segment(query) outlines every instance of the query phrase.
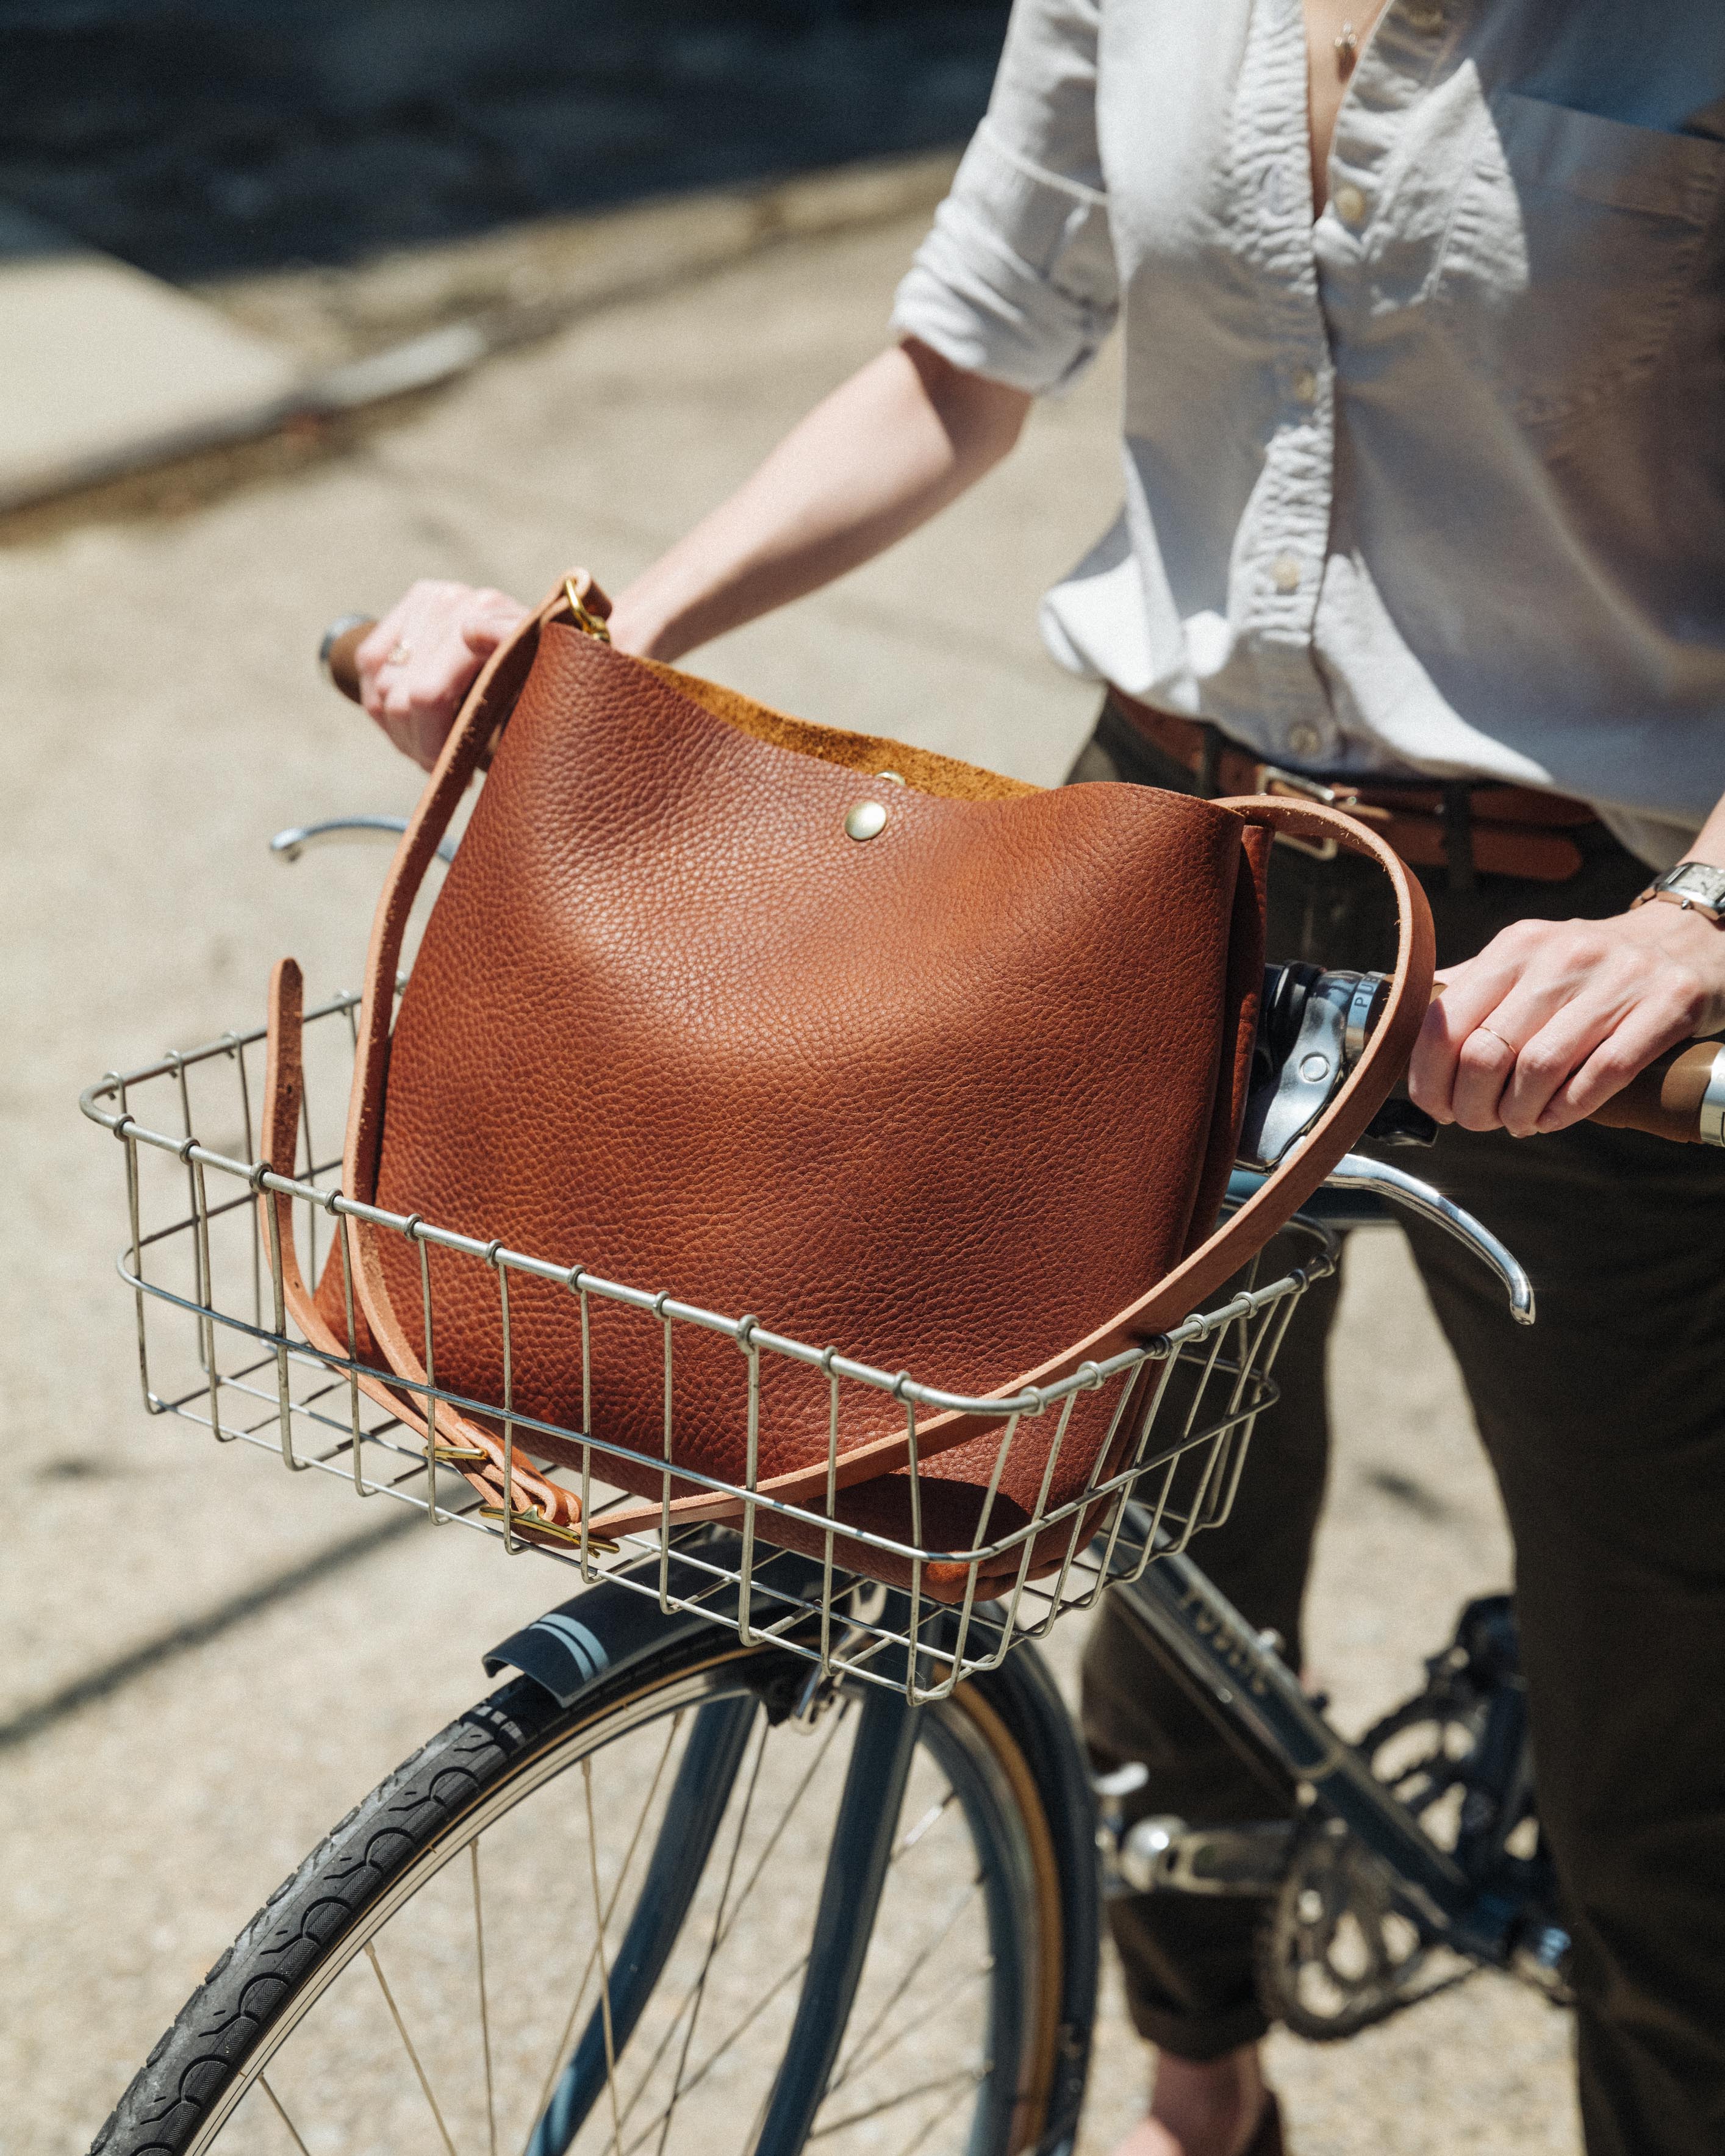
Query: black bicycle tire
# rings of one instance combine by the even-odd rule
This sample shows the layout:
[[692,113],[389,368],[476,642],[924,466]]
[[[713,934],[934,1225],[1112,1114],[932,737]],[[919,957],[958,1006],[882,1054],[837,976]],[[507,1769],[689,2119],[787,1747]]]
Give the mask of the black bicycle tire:
[[[701,1636],[675,1644],[666,1654],[593,1686],[566,1708],[530,1677],[514,1679],[440,1730],[349,1811],[269,1898],[219,1958],[147,2057],[93,2143],[90,2156],[184,2156],[203,2142],[213,2116],[218,2133],[236,2101],[234,2087],[261,2048],[266,2051],[300,1994],[352,1956],[343,1946],[417,1863],[464,1815],[545,1757],[627,1709],[630,1703],[709,1669],[751,1660],[749,1650]],[[1083,1951],[1083,1912],[1072,1920],[1060,1823],[1042,1816],[1026,1828],[1048,1852],[1060,1928],[1078,1937],[1041,1943],[1046,1966],[1036,1973],[1046,1994],[1034,2018],[1042,2055],[1024,2063],[1018,2084],[1037,2093],[1029,2115],[1021,2102],[1013,2149],[1045,2146],[1050,2118],[1070,2106],[1070,2029],[1056,1999],[1060,1965]],[[1012,1776],[1022,1815],[1030,1792],[1043,1804],[1041,1786],[1019,1748]],[[1021,1738],[997,1705],[988,1719],[992,1740],[1019,1748]]]

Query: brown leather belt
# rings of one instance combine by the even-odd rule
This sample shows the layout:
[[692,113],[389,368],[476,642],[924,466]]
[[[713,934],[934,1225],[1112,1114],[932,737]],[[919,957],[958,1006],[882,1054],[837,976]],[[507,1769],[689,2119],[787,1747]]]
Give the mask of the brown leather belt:
[[[1111,687],[1114,706],[1150,743],[1199,780],[1205,793],[1291,795],[1319,801],[1370,825],[1410,866],[1449,868],[1452,887],[1468,887],[1476,871],[1552,882],[1565,881],[1580,871],[1586,856],[1569,831],[1599,823],[1594,808],[1579,799],[1494,782],[1322,781],[1264,762],[1222,737],[1214,727],[1154,708]],[[1327,860],[1337,852],[1333,839],[1315,844],[1281,835],[1279,840]]]

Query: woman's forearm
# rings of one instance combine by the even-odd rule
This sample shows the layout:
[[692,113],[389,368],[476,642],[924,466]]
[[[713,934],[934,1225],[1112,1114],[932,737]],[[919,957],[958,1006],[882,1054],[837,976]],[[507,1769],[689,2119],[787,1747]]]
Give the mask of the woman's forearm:
[[1006,454],[1017,439],[1030,400],[1025,393],[959,370],[913,340],[880,354],[823,401],[778,445],[743,485],[619,595],[610,619],[613,639],[622,649],[666,661],[829,582],[882,552],[953,500]]

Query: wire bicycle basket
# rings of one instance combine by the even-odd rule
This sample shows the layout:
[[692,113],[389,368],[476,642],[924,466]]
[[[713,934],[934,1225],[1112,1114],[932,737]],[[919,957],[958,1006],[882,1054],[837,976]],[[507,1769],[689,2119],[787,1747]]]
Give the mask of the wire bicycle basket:
[[[295,1176],[277,1174],[257,1158],[264,1028],[237,1032],[127,1073],[110,1072],[81,1096],[84,1114],[121,1140],[128,1219],[117,1269],[134,1293],[141,1383],[147,1409],[278,1457],[286,1469],[338,1476],[359,1496],[417,1507],[434,1528],[452,1523],[490,1536],[511,1556],[532,1548],[593,1580],[606,1575],[672,1609],[695,1606],[751,1645],[766,1641],[812,1666],[812,1681],[852,1680],[892,1687],[922,1703],[999,1662],[1019,1637],[1041,1637],[1065,1611],[1091,1607],[1109,1579],[1131,1576],[1228,1517],[1257,1416],[1278,1397],[1271,1366],[1300,1293],[1335,1267],[1335,1245],[1322,1226],[1297,1218],[1271,1247],[1301,1260],[1223,1299],[1173,1328],[1048,1385],[980,1399],[678,1300],[674,1292],[608,1280],[558,1256],[519,1250],[346,1199],[338,1188],[339,1150],[328,1142],[346,1111],[360,998],[343,993],[305,1014],[305,1083]],[[313,1350],[285,1315],[275,1207],[258,1203],[264,1191],[289,1198],[312,1278],[332,1238],[346,1267],[345,1214],[417,1246],[433,1332],[432,1250],[440,1264],[482,1267],[494,1278],[504,1343],[502,1398],[475,1399],[432,1382],[418,1383],[360,1358],[349,1292],[347,1357]],[[799,1505],[761,1490],[755,1473],[728,1483],[670,1460],[678,1339],[726,1337],[737,1347],[737,1414],[749,1430],[751,1462],[773,1391],[762,1386],[762,1363],[798,1365],[829,1389],[826,1494]],[[565,1290],[580,1303],[582,1347],[579,1428],[521,1413],[511,1383],[511,1287],[531,1280]],[[838,1517],[840,1402],[857,1389],[896,1403],[906,1420],[911,1533],[891,1535]],[[593,1427],[591,1312],[601,1306],[660,1336],[666,1455],[649,1458]],[[994,1469],[970,1540],[946,1548],[922,1536],[917,1415],[985,1415],[999,1430]],[[509,1456],[578,1458],[579,1522],[556,1529],[504,1497],[492,1507],[454,1470],[461,1455],[437,1440],[438,1406],[501,1431]],[[1050,1500],[1055,1466],[1081,1395],[1105,1394],[1108,1435],[1078,1494]],[[996,1503],[1001,1471],[1019,1427],[1052,1420],[1040,1498],[1026,1519]],[[658,1523],[639,1526],[643,1507],[606,1472],[625,1461],[663,1483]],[[672,1517],[673,1486],[721,1500],[732,1522],[722,1532]],[[427,1426],[424,1437],[361,1389],[366,1377],[411,1399]],[[1148,1536],[1122,1534],[1129,1498],[1150,1516]],[[605,1522],[628,1506],[637,1524],[614,1537]],[[869,1572],[903,1582],[888,1592]]]

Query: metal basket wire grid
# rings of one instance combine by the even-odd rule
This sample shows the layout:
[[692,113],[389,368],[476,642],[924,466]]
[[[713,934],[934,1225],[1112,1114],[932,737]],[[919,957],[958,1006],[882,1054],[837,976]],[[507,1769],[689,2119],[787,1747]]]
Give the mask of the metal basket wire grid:
[[[304,1101],[296,1178],[273,1173],[256,1159],[254,1103],[260,1099],[265,1029],[236,1033],[128,1073],[110,1072],[81,1097],[83,1113],[122,1141],[128,1235],[116,1266],[134,1294],[141,1383],[147,1408],[277,1455],[290,1471],[320,1471],[349,1481],[356,1495],[418,1507],[434,1527],[453,1522],[491,1536],[511,1556],[530,1548],[655,1599],[666,1613],[695,1606],[752,1644],[769,1643],[813,1665],[810,1683],[842,1677],[887,1686],[926,1702],[1000,1661],[1018,1637],[1041,1637],[1055,1620],[1228,1516],[1257,1415],[1278,1397],[1271,1367],[1301,1292],[1335,1265],[1334,1242],[1313,1223],[1292,1224],[1301,1262],[1258,1285],[1256,1265],[1239,1292],[1172,1329],[1045,1386],[986,1399],[943,1389],[647,1289],[344,1199],[335,1181],[356,1039],[358,995],[344,993],[305,1014]],[[418,1245],[432,1337],[428,1248],[493,1274],[503,1334],[504,1399],[478,1399],[357,1360],[314,1353],[286,1321],[266,1189],[290,1197],[310,1280],[332,1245],[347,1265],[344,1214]],[[677,1336],[726,1335],[738,1347],[738,1417],[747,1419],[750,1473],[733,1484],[627,1449],[593,1428],[589,1308],[611,1304],[662,1335],[664,1427],[672,1429]],[[499,1430],[509,1461],[534,1462],[536,1435],[579,1448],[579,1525],[553,1531],[509,1501],[494,1507],[450,1468],[435,1435],[438,1404]],[[514,1406],[508,1286],[516,1276],[557,1284],[579,1299],[582,1320],[582,1430],[535,1419]],[[835,1519],[840,1395],[849,1387],[896,1399],[906,1417],[912,1536],[902,1540]],[[821,1373],[831,1399],[825,1503],[792,1504],[757,1488],[762,1359],[778,1358]],[[985,1414],[999,1425],[999,1448],[973,1540],[963,1548],[933,1548],[921,1540],[916,1418],[946,1412]],[[1040,1500],[1028,1518],[989,1535],[1002,1467],[1025,1418],[1055,1418]],[[1107,1437],[1080,1493],[1055,1503],[1048,1496],[1076,1400],[1111,1389]],[[633,1500],[606,1481],[607,1461],[627,1459],[652,1471],[665,1490],[659,1530],[608,1537],[605,1517]],[[681,1525],[669,1512],[673,1484],[733,1500],[737,1526]],[[362,1372],[416,1399],[432,1435],[426,1440],[360,1389]],[[835,1542],[868,1551],[907,1585],[891,1592],[835,1559]],[[930,1566],[963,1568],[961,1592],[929,1595],[925,1576]],[[1057,1563],[1032,1551],[1050,1529],[1065,1529]],[[775,1528],[807,1553],[793,1556],[775,1540]]]

